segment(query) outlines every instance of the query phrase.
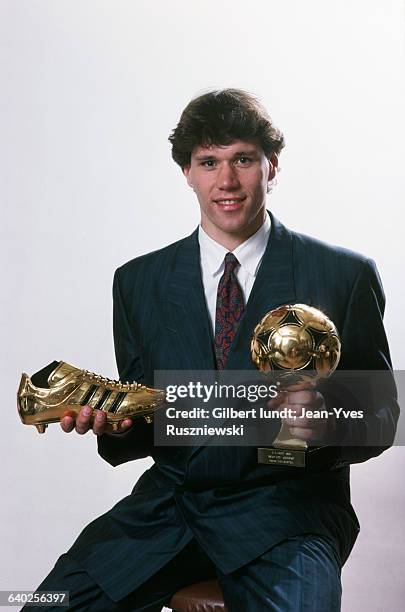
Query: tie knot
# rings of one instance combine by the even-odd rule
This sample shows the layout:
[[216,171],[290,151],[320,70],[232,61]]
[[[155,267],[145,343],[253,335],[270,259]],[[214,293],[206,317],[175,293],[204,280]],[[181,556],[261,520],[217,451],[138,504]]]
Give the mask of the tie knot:
[[224,263],[224,265],[225,263],[224,274],[231,274],[239,264],[238,260],[233,253],[229,252],[225,255]]

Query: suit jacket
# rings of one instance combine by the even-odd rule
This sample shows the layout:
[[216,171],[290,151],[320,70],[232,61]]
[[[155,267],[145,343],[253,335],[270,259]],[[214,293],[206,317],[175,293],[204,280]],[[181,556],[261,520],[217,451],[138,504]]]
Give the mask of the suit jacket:
[[[217,566],[225,573],[236,570],[284,539],[302,533],[324,534],[336,543],[344,563],[360,529],[350,502],[349,464],[377,455],[393,441],[398,413],[393,387],[363,423],[350,425],[359,429],[355,432],[345,429],[338,433],[342,439],[352,435],[365,442],[357,447],[336,447],[320,469],[306,469],[258,464],[256,447],[153,447],[153,426],[141,420],[123,435],[98,437],[99,454],[112,465],[151,455],[156,463],[142,475],[131,494],[86,527],[69,552],[115,601],[121,598],[146,580],[195,537]],[[329,245],[289,230],[272,216],[272,228],[267,248],[228,358],[227,369],[252,370],[249,347],[252,330],[265,313],[279,305],[296,302],[311,304],[323,310],[335,322],[342,339],[341,369],[390,369],[390,358],[382,321],[385,300],[374,263],[361,255]],[[206,306],[200,270],[198,236],[196,230],[192,235],[162,249],[130,261],[117,270],[114,279],[114,334],[117,363],[121,380],[137,380],[153,386],[155,370],[207,370],[215,368],[213,341]],[[381,445],[367,446],[370,422],[381,434]]]

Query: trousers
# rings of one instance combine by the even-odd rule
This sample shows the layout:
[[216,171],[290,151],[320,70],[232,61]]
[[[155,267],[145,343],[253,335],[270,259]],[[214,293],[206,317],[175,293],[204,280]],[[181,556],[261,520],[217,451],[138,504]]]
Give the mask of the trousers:
[[[218,579],[229,612],[339,612],[341,600],[341,566],[339,556],[333,541],[323,536],[308,534],[287,539],[272,548],[259,558],[227,576],[218,570],[194,538],[183,550],[158,572],[125,598],[117,602],[110,599],[77,562],[65,554],[59,558],[53,569],[37,589],[39,591],[69,591],[69,610],[84,612],[157,612],[168,605],[173,594],[181,588],[193,583],[214,578]],[[61,612],[67,608],[34,606],[36,610]]]

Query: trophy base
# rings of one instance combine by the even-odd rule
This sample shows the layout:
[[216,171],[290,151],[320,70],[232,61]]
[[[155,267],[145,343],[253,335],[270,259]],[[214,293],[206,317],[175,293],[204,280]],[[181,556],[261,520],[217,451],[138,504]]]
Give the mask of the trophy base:
[[258,450],[258,464],[275,465],[289,467],[318,467],[323,465],[327,465],[330,453],[333,447],[312,447],[305,449],[280,448],[270,447],[260,447]]

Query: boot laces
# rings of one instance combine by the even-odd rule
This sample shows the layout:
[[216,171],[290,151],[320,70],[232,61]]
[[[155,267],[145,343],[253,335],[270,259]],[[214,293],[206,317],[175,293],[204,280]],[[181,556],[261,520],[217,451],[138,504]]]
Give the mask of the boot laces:
[[107,378],[93,372],[87,370],[83,370],[86,377],[98,384],[111,387],[119,390],[134,391],[138,389],[144,385],[136,382],[135,381],[131,383],[128,381],[124,383],[124,382]]

